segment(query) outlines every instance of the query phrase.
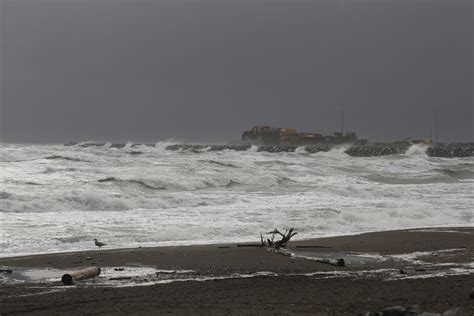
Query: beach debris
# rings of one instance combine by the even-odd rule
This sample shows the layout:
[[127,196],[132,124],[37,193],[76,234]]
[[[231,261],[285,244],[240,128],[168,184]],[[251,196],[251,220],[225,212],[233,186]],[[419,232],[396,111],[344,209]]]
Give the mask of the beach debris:
[[322,258],[311,256],[312,257],[301,255],[299,255],[285,249],[284,251],[281,251],[277,253],[279,254],[295,258],[307,259],[308,260],[314,261],[320,263],[329,264],[334,266],[345,267],[345,260],[342,258],[335,258],[337,259],[329,258]]
[[400,274],[413,275],[417,272],[416,271],[414,267],[410,266],[407,266],[402,269],[400,269]]
[[262,247],[262,244],[250,243],[247,243],[243,244],[237,244],[237,247]]
[[389,307],[384,309],[382,313],[383,316],[403,316],[407,314],[407,311],[405,307],[401,306],[392,306],[394,307]]
[[82,280],[85,279],[92,278],[99,275],[101,271],[102,270],[98,267],[90,267],[88,268],[76,271],[66,274],[63,275],[61,279],[64,285],[71,285],[76,281]]
[[[280,248],[284,248],[293,236],[297,234],[294,230],[294,228],[289,228],[291,229],[285,231],[285,233],[282,233],[276,229],[265,234],[271,234],[271,238],[268,238],[265,240],[262,234],[260,235],[261,239],[261,243],[258,247],[265,247],[270,249],[279,251]],[[323,258],[318,258],[312,257],[311,260],[321,263],[328,264],[336,266],[345,267],[345,260],[341,258],[337,259]],[[278,252],[279,254],[286,255],[292,257],[295,255],[290,252],[287,252]],[[282,236],[280,240],[275,241],[275,236]],[[254,246],[253,244],[248,246]]]
[[107,245],[106,244],[101,242],[96,239],[94,239],[95,245],[99,247],[99,249],[103,246]]
[[414,305],[407,306],[407,312],[408,312],[412,314],[421,314],[422,312],[422,310],[420,306],[416,304],[412,304]]
[[118,268],[114,268],[114,271],[123,271],[126,269],[119,267]]
[[312,260],[317,262],[322,263],[328,264],[336,266],[345,267],[345,262],[343,258],[334,259],[324,258],[313,258]]
[[474,299],[474,286],[470,291],[469,296],[471,299]]
[[404,306],[400,306],[386,307],[383,311],[379,312],[373,312],[373,311],[365,313],[360,313],[359,316],[408,316],[412,315],[425,316],[466,316],[465,311],[463,307],[458,307],[448,310],[441,314],[439,313],[423,312],[419,306],[415,304],[416,305],[411,305],[405,308]]
[[130,280],[134,277],[129,276],[126,276],[122,277],[113,277],[108,279],[112,281],[114,280],[117,281]]
[[456,308],[451,309],[447,311],[442,314],[444,316],[464,316],[465,314],[465,312],[464,308],[460,307],[456,307]]
[[92,260],[92,257],[85,257],[86,260]]
[[403,275],[411,276],[421,274],[423,274],[423,272],[427,272],[427,269],[422,267],[417,267],[407,266],[401,269],[400,269],[399,273]]
[[[293,236],[297,234],[297,232],[294,232],[294,228],[290,228],[290,229],[285,231],[285,233],[282,233],[276,229],[272,231],[267,233],[272,235],[270,240],[268,237],[265,241],[262,234],[261,235],[261,246],[263,247],[272,248],[277,250],[281,248],[286,246],[289,241]],[[280,235],[282,237],[280,240],[276,241],[274,240],[276,235]]]
[[13,272],[13,270],[9,269],[0,269],[0,273],[3,274],[12,274]]
[[312,245],[296,245],[296,248],[326,248],[324,249],[329,248],[333,248],[328,246]]

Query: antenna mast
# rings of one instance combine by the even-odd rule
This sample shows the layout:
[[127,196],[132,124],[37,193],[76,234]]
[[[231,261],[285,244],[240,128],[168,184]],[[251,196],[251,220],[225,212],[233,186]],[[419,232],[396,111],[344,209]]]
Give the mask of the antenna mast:
[[344,135],[344,112],[342,109],[341,114],[341,134]]

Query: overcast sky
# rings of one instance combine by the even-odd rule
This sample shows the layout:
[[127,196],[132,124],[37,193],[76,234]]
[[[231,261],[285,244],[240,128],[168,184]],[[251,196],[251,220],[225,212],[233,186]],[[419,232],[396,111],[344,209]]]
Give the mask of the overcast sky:
[[340,129],[340,113],[344,108],[346,129],[371,140],[396,140],[408,137],[421,138],[429,136],[430,127],[434,130],[435,111],[439,113],[439,139],[445,141],[474,141],[473,64],[473,0],[463,0],[160,0],[0,0],[1,37],[0,142],[63,142],[71,140],[156,141],[170,138],[192,141],[222,141],[239,139],[242,131],[256,125],[270,125],[328,134]]

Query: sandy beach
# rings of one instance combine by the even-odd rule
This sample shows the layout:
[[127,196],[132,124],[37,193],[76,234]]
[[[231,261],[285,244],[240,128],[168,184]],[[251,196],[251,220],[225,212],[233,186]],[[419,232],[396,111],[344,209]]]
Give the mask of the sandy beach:
[[[5,315],[30,314],[218,314],[293,314],[354,315],[371,311],[380,311],[387,307],[400,305],[405,306],[417,304],[421,310],[440,313],[455,307],[464,307],[467,316],[474,313],[474,299],[469,299],[469,292],[474,286],[474,228],[440,228],[382,232],[290,242],[287,248],[277,253],[248,244],[239,245],[235,244],[107,250],[108,249],[6,258],[0,258],[0,268],[13,272],[0,274],[0,314]],[[62,273],[97,265],[103,270],[98,277],[78,282],[72,286],[64,287],[60,280]],[[344,259],[345,267],[319,262],[340,259]]]

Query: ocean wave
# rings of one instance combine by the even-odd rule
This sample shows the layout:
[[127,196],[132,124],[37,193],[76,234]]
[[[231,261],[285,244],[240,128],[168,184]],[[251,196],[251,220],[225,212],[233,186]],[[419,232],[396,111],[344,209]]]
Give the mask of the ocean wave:
[[132,209],[137,206],[135,202],[123,196],[106,195],[95,192],[90,191],[77,194],[69,195],[59,200],[61,206],[73,205],[79,209],[97,211],[121,211],[128,210]]
[[435,171],[452,178],[461,180],[468,179],[474,179],[474,170],[470,170],[466,168],[452,169],[454,168],[440,168],[438,169],[433,169],[433,171]]
[[227,167],[237,168],[237,166],[231,163],[227,163],[214,160],[199,160],[200,163],[205,163],[212,164],[220,166]]
[[[165,143],[155,146],[142,146],[126,149],[103,147],[27,146],[2,149],[11,158],[30,159],[19,163],[3,163],[0,178],[0,230],[9,240],[8,244],[0,242],[0,249],[8,255],[31,251],[32,247],[39,252],[87,249],[91,248],[90,235],[98,236],[114,246],[125,247],[132,244],[155,245],[165,242],[169,244],[259,240],[259,233],[278,227],[294,226],[303,238],[401,228],[452,225],[474,226],[472,213],[474,177],[474,158],[433,158],[421,153],[365,158],[351,157],[344,153],[344,147],[332,151],[313,154],[283,153],[277,154],[262,152],[223,150],[195,153],[164,150]],[[131,150],[140,151],[143,155],[132,157]],[[90,161],[84,164],[73,159]]]
[[296,183],[296,181],[288,177],[278,177],[276,181],[278,184],[283,185],[287,184]]
[[36,186],[41,185],[40,183],[32,181],[15,180],[13,179],[6,179],[5,182],[20,185],[34,185]]
[[429,145],[421,144],[414,144],[410,146],[405,153],[405,155],[410,156],[427,156],[427,150],[429,147]]
[[70,167],[64,168],[60,168],[46,167],[41,173],[47,174],[59,172],[73,172],[78,170],[75,168]]
[[4,191],[0,191],[0,199],[10,199],[12,196],[12,194],[8,192]]
[[333,147],[328,150],[324,150],[318,151],[312,154],[311,155],[315,157],[338,158],[347,158],[351,157],[345,152],[351,147],[347,145],[340,145],[342,146],[337,146]]
[[198,179],[198,181],[178,183],[176,182],[170,182],[159,180],[154,179],[154,180],[149,179],[145,180],[140,179],[122,179],[114,177],[108,177],[101,179],[97,180],[97,182],[102,183],[108,183],[106,182],[114,183],[120,186],[134,185],[138,185],[143,188],[147,189],[156,190],[188,191],[199,190],[203,189],[216,188],[232,188],[243,184],[239,182],[231,179]]
[[282,166],[291,166],[296,165],[296,162],[291,162],[279,160],[267,160],[263,161],[254,161],[255,165],[262,166],[275,166],[273,165]]
[[124,183],[137,184],[145,188],[155,190],[166,190],[168,189],[165,185],[161,184],[161,185],[154,183],[152,184],[146,181],[133,179],[125,180],[113,177],[106,177],[108,178],[99,179],[98,182],[101,183],[108,182],[119,183]]
[[44,158],[44,159],[51,160],[64,160],[76,162],[89,162],[89,161],[77,158],[70,157],[66,156],[56,155],[52,155]]
[[260,148],[256,145],[252,144],[248,150],[246,151],[251,152],[256,152],[254,153],[258,152],[258,148]]
[[88,235],[78,235],[74,236],[60,237],[53,238],[56,240],[62,243],[76,243],[84,241],[89,241],[89,243],[92,239],[92,237]]
[[223,187],[230,188],[242,185],[241,183],[233,180],[229,180],[229,182]]
[[308,152],[306,149],[306,146],[298,146],[300,147],[296,148],[295,152],[296,154],[300,154],[304,155],[309,153]]
[[363,176],[362,177],[370,181],[375,182],[386,184],[406,185],[415,184],[421,184],[444,183],[453,183],[459,181],[456,178],[449,176],[441,174],[414,174],[384,174],[377,173]]

